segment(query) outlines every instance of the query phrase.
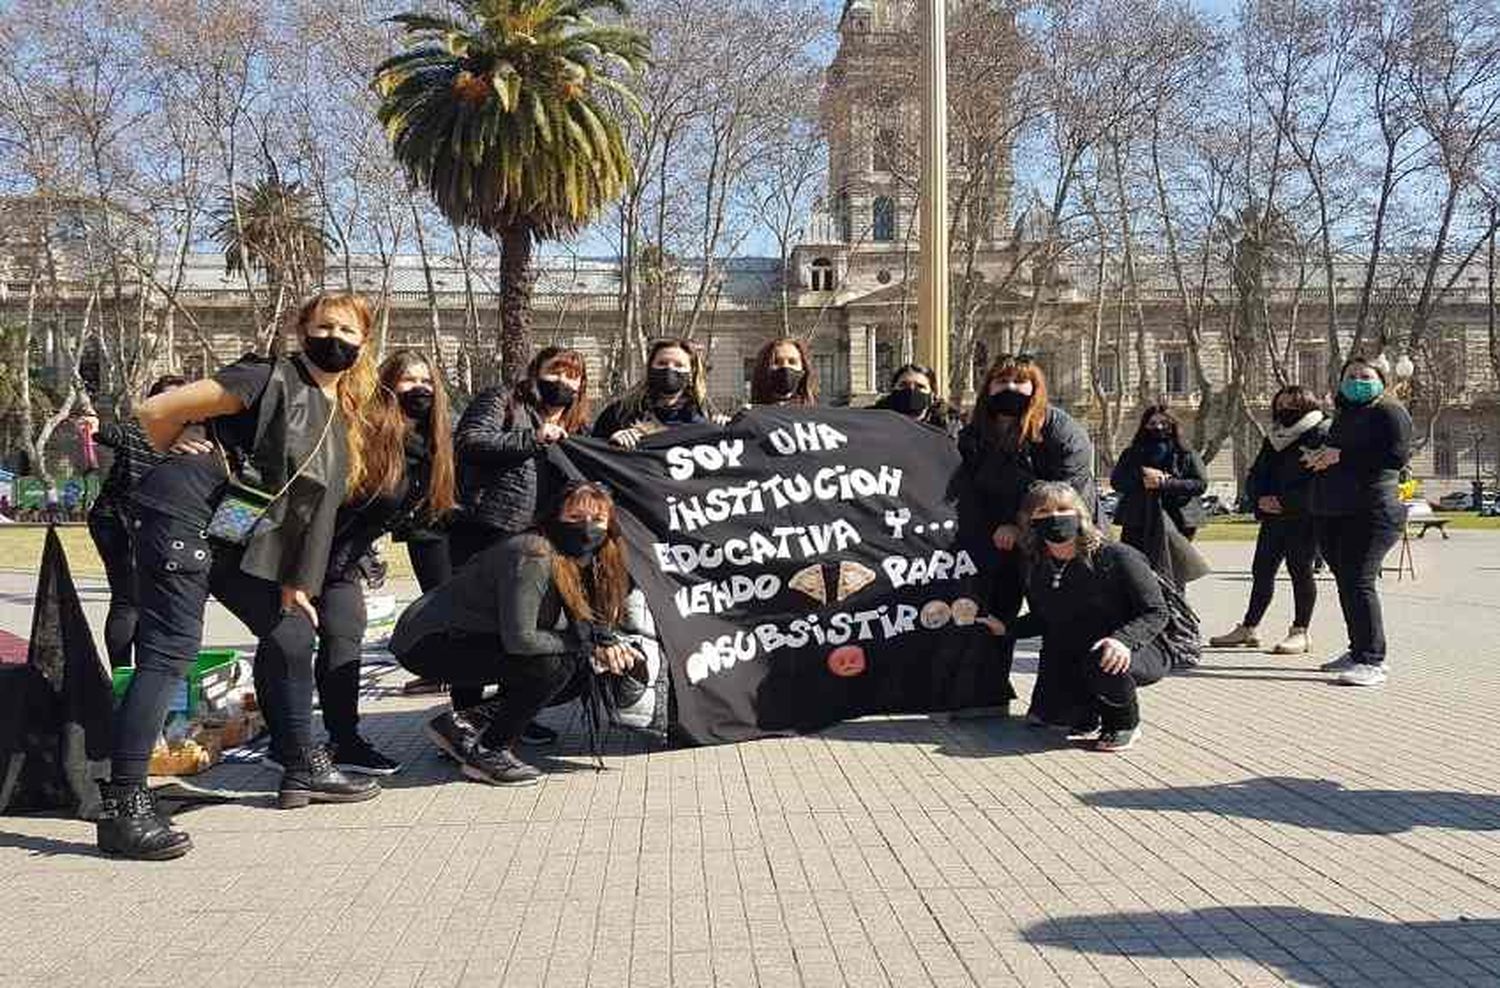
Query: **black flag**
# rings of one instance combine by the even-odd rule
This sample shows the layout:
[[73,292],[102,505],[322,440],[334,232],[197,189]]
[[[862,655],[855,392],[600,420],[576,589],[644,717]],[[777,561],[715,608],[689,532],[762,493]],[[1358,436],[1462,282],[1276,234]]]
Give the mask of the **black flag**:
[[569,440],[563,451],[578,472],[611,485],[620,508],[635,580],[646,592],[670,660],[678,729],[703,744],[819,728],[843,719],[879,712],[923,712],[993,704],[1006,688],[994,640],[980,623],[982,546],[973,543],[957,497],[958,452],[947,436],[890,411],[758,408],[740,414],[725,428],[689,425],[649,438],[635,451],[623,451],[594,440]]
[[0,736],[0,810],[68,809],[87,819],[97,815],[99,798],[97,782],[108,775],[112,702],[110,679],[100,660],[56,529],[49,528],[37,587],[27,666],[5,668],[0,683],[0,722],[6,725]]

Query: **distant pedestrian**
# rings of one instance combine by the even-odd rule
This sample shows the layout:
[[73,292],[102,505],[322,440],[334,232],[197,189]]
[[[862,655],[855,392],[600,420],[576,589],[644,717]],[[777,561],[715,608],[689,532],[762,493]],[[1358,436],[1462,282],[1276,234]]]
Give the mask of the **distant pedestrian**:
[[1316,531],[1307,510],[1308,489],[1313,476],[1303,461],[1304,454],[1325,445],[1329,426],[1314,394],[1300,385],[1290,385],[1277,392],[1272,401],[1272,422],[1247,478],[1246,490],[1260,524],[1252,567],[1253,585],[1244,619],[1229,633],[1209,639],[1214,647],[1240,646],[1259,647],[1261,642],[1257,629],[1274,596],[1276,575],[1284,559],[1291,580],[1294,600],[1294,617],[1287,636],[1268,650],[1273,654],[1300,654],[1310,650],[1309,628],[1317,597],[1314,567],[1316,552]]

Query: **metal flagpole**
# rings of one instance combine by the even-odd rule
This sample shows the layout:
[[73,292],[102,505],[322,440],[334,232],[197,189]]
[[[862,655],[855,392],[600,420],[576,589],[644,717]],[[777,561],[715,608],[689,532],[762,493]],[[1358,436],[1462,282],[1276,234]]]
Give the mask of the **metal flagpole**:
[[935,370],[941,390],[947,392],[951,384],[950,365],[948,242],[946,46],[946,0],[922,0],[922,117],[920,215],[920,252],[917,344],[918,360]]

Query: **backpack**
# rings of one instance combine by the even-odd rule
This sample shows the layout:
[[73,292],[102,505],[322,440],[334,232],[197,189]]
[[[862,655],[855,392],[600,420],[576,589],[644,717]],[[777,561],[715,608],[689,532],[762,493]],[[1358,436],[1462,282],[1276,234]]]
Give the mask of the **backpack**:
[[1157,574],[1157,581],[1168,610],[1168,623],[1157,638],[1172,670],[1196,667],[1200,662],[1202,649],[1201,628],[1199,618],[1188,603],[1184,594],[1172,580]]

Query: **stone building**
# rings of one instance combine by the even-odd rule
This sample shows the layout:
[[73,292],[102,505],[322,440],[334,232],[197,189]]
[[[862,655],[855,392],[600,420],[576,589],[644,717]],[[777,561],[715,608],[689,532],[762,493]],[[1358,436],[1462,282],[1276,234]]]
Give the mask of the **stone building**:
[[[668,305],[681,311],[705,298],[693,335],[707,355],[713,398],[730,410],[745,400],[752,356],[786,324],[810,340],[825,402],[864,404],[881,392],[894,369],[912,357],[915,314],[915,198],[892,158],[918,125],[914,91],[886,86],[892,65],[915,58],[889,0],[849,0],[823,100],[830,164],[827,194],[806,225],[785,273],[777,258],[736,258],[712,266],[702,294],[697,276],[677,271]],[[1055,400],[1089,423],[1102,448],[1128,441],[1140,393],[1164,397],[1191,424],[1202,405],[1179,290],[1162,258],[1138,257],[1139,298],[1124,299],[1115,264],[1106,264],[1102,286],[1089,259],[1036,270],[1022,260],[1046,229],[1036,210],[1013,205],[1008,159],[985,190],[982,226],[965,228],[979,276],[1010,277],[973,326],[975,370],[1025,336],[1027,348],[1048,371]],[[1446,269],[1429,345],[1418,368],[1430,410],[1418,416],[1420,448],[1414,465],[1430,496],[1462,486],[1478,472],[1492,478],[1500,458],[1500,391],[1491,354],[1486,270],[1476,264],[1466,271]],[[494,260],[468,271],[442,259],[431,264],[431,294],[420,256],[395,257],[388,272],[374,256],[331,261],[323,281],[378,297],[388,278],[388,306],[380,328],[380,346],[432,349],[435,334],[447,368],[458,367],[471,310],[491,333],[497,323]],[[1250,411],[1263,416],[1269,392],[1283,379],[1327,388],[1327,308],[1333,303],[1342,349],[1352,336],[1355,286],[1363,282],[1363,261],[1341,257],[1333,300],[1318,286],[1273,277],[1266,289],[1277,344],[1246,371]],[[542,258],[535,292],[534,341],[574,346],[586,353],[593,379],[608,382],[621,337],[621,276],[614,259]],[[171,335],[177,368],[194,375],[255,345],[242,278],[224,274],[222,255],[205,253],[188,257],[180,298],[208,345],[169,312],[160,323]],[[1196,351],[1207,378],[1221,387],[1230,367],[1223,331],[1237,300],[1227,268],[1209,273],[1204,334]],[[1249,432],[1224,445],[1209,467],[1215,480],[1230,483],[1242,475],[1258,439]],[[24,275],[13,261],[0,257],[0,314],[13,321],[25,299]],[[1382,303],[1394,313],[1414,294],[1404,272],[1382,272]],[[0,201],[0,255],[30,241],[3,229],[16,226],[25,201]],[[1121,425],[1110,444],[1101,435],[1100,397],[1118,403]],[[969,180],[961,153],[953,163],[955,184]],[[1108,345],[1095,347],[1096,328]]]

